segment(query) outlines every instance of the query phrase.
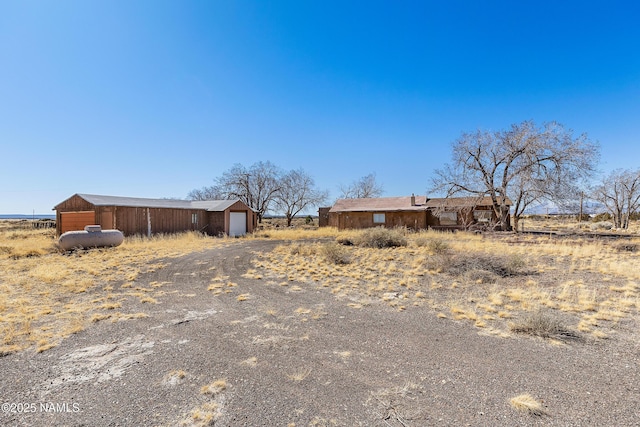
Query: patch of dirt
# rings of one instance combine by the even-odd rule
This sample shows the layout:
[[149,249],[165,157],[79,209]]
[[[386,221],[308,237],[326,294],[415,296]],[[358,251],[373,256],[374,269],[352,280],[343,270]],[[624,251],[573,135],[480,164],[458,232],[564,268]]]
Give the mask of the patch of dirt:
[[[640,349],[634,322],[621,322],[618,333],[611,339],[596,343],[577,342],[559,346],[531,337],[499,338],[480,334],[470,325],[438,317],[433,308],[409,306],[400,312],[377,300],[357,309],[325,288],[293,282],[286,286],[246,273],[256,252],[271,250],[279,241],[240,240],[224,248],[217,248],[162,262],[167,266],[135,280],[142,286],[161,281],[166,293],[151,304],[130,299],[122,302],[122,313],[145,313],[148,317],[114,322],[106,319],[64,340],[59,346],[41,353],[24,352],[1,357],[3,402],[34,404],[35,411],[19,411],[17,406],[0,415],[2,425],[131,426],[217,425],[224,426],[361,426],[490,425],[529,426],[640,425]],[[510,399],[526,393],[542,403],[544,416],[535,416],[512,409]],[[214,280],[225,285],[217,296],[208,288]],[[40,403],[52,403],[67,411],[47,411]],[[211,393],[211,384],[224,383],[224,389]]]

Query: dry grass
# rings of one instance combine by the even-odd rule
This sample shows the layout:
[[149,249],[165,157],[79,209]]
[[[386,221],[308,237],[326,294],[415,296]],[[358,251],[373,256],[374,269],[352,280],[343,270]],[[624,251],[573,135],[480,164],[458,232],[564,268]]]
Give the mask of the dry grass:
[[125,299],[136,298],[141,302],[155,304],[163,293],[162,289],[167,283],[154,283],[149,287],[140,286],[136,281],[140,274],[164,268],[159,259],[179,257],[192,252],[227,243],[230,240],[209,238],[193,233],[154,237],[150,239],[138,237],[128,238],[119,248],[99,249],[60,254],[55,247],[54,230],[16,229],[11,228],[11,221],[0,221],[0,337],[0,354],[6,354],[30,348],[43,351],[56,345],[66,336],[81,331],[90,323],[109,319],[115,321],[144,317],[145,313],[121,313],[116,311]]
[[[284,284],[296,282],[296,286],[325,288],[350,306],[360,309],[377,302],[401,311],[410,306],[426,306],[434,309],[438,316],[469,322],[486,333],[503,336],[522,331],[509,319],[522,319],[541,310],[561,314],[566,324],[558,334],[563,337],[576,330],[595,338],[609,337],[622,319],[637,315],[640,308],[640,261],[635,252],[621,249],[618,243],[580,238],[562,239],[525,235],[503,234],[485,236],[466,233],[445,234],[428,231],[416,233],[406,233],[407,245],[390,248],[343,246],[341,256],[349,260],[349,264],[335,262],[324,254],[326,243],[310,241],[279,245],[272,253],[260,254],[254,268],[268,281]],[[358,242],[357,231],[335,232],[335,241]],[[638,246],[639,240],[625,241],[625,247]]]
[[534,399],[531,395],[527,394],[523,394],[510,399],[510,405],[518,411],[535,416],[542,416],[546,414],[540,402]]
[[222,379],[221,380],[217,380],[210,384],[201,387],[201,394],[209,395],[214,396],[223,391],[227,388],[226,380]]
[[205,396],[208,400],[190,411],[179,423],[180,426],[187,427],[200,427],[213,426],[221,415],[223,407],[220,397],[221,393],[227,388],[227,384],[225,380],[217,380],[212,383],[201,387],[201,394]]
[[[524,229],[527,231],[548,231],[566,233],[589,232],[611,232],[635,235],[640,234],[640,221],[631,221],[630,225],[628,230],[614,229],[611,221],[600,221],[596,218],[579,222],[576,216],[538,215],[528,215],[524,217]],[[521,230],[523,220],[518,227]]]
[[290,374],[287,374],[287,378],[292,381],[300,382],[304,380],[308,377],[311,372],[311,368],[302,368],[297,370]]

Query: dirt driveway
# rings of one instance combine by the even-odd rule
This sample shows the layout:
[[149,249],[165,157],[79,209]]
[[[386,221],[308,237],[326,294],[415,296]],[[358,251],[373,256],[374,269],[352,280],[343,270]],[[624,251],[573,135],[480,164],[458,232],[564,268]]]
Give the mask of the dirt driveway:
[[[210,420],[210,425],[249,426],[432,426],[499,426],[557,425],[640,426],[640,343],[617,338],[597,343],[577,343],[562,347],[527,337],[506,339],[483,335],[464,324],[439,317],[426,307],[409,307],[403,313],[379,303],[356,310],[321,286],[280,286],[256,277],[244,277],[255,251],[270,250],[276,241],[244,241],[218,248],[167,261],[167,267],[137,279],[142,282],[166,282],[167,294],[154,305],[130,301],[121,310],[147,313],[149,317],[119,322],[101,321],[63,341],[62,345],[42,353],[24,352],[0,358],[3,412],[0,416],[1,425],[120,426],[153,426],[198,425]],[[544,403],[545,415],[535,416],[513,410],[508,400],[526,392]],[[216,296],[208,288],[216,277],[224,283],[226,292]]]

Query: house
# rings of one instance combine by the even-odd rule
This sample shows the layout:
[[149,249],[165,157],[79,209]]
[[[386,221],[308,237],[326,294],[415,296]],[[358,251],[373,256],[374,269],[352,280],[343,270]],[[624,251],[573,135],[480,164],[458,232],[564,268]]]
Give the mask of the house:
[[257,216],[253,210],[240,200],[189,201],[185,200],[138,198],[83,194],[75,194],[54,207],[56,214],[57,234],[59,235],[67,231],[83,230],[86,225],[100,225],[104,229],[118,229],[125,235],[150,235],[160,233],[173,233],[187,231],[199,231],[211,235],[225,234],[231,236],[237,236],[252,232],[256,226]]
[[[354,229],[380,226],[389,227],[407,227],[415,230],[431,228],[436,229],[464,229],[474,224],[489,224],[497,222],[497,217],[493,209],[491,197],[467,197],[433,198],[412,195],[405,197],[366,198],[354,199],[339,199],[327,212],[325,207],[320,209],[320,217],[324,214],[327,219],[321,224],[335,227],[339,229]],[[511,206],[512,202],[507,198],[506,205]]]

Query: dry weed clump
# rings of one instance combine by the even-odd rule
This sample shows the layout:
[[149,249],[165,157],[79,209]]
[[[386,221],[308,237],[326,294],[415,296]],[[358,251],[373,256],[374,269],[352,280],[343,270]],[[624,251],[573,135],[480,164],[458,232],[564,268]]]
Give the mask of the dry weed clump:
[[348,245],[353,245],[361,247],[374,248],[387,248],[407,246],[408,241],[405,235],[407,230],[396,228],[390,229],[382,227],[375,227],[362,230],[349,236],[338,237],[338,241],[343,244]]
[[518,333],[522,333],[545,338],[551,338],[563,340],[572,339],[578,339],[579,335],[564,325],[557,317],[545,312],[539,311],[525,315],[520,321],[512,323],[510,327],[511,331]]
[[351,260],[350,256],[348,252],[345,247],[335,242],[331,242],[325,244],[321,246],[321,252],[325,259],[329,262],[335,264],[349,264]]
[[501,277],[505,277],[512,276],[524,273],[525,262],[521,256],[509,254],[505,255],[494,253],[454,253],[446,252],[437,254],[428,257],[426,264],[427,268],[440,272],[444,272],[453,276],[460,276],[469,274],[484,278],[483,273],[489,273]]
[[93,322],[108,320],[117,321],[145,316],[145,313],[121,313],[114,310],[122,306],[123,299],[136,298],[143,302],[156,303],[156,298],[164,294],[162,288],[167,283],[155,283],[150,289],[136,285],[136,280],[140,274],[157,270],[165,266],[157,259],[177,257],[213,246],[227,243],[227,239],[213,239],[194,233],[147,238],[137,237],[127,238],[119,248],[95,249],[61,254],[54,249],[53,229],[11,230],[0,227],[0,247],[11,248],[0,253],[0,334],[3,338],[0,342],[0,354],[7,354],[34,347],[38,351],[43,351],[56,345],[66,336],[80,331]]

